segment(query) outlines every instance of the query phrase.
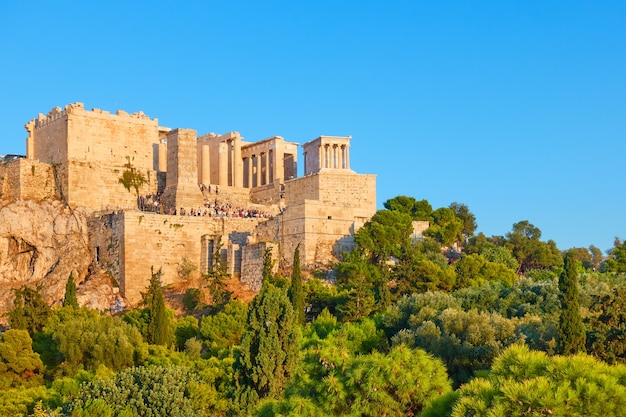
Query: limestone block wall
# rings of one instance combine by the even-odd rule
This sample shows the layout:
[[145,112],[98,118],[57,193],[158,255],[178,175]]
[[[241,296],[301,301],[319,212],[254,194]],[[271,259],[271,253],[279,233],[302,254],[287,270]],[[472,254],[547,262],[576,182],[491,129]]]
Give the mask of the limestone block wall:
[[39,114],[37,118],[32,120],[24,126],[28,132],[27,145],[27,159],[37,159],[46,163],[58,163],[68,161],[68,119],[67,110],[63,110],[59,107],[54,107],[47,115]]
[[124,213],[120,211],[118,212],[95,212],[87,219],[90,238],[91,253],[93,254],[95,264],[101,268],[105,269],[119,284],[124,284],[124,278],[122,274],[122,268],[124,257]]
[[248,286],[250,288],[255,291],[259,291],[263,283],[262,277],[264,257],[266,249],[268,249],[272,252],[272,256],[274,260],[273,271],[275,274],[278,270],[278,264],[277,260],[278,252],[278,244],[271,242],[262,242],[245,246],[242,249],[241,282]]
[[168,146],[166,185],[161,201],[163,205],[166,209],[179,209],[182,207],[187,209],[201,207],[203,204],[203,197],[198,184],[197,159],[196,131],[188,129],[175,129],[167,134]]
[[250,198],[252,202],[257,204],[276,205],[284,205],[284,198],[283,185],[277,182],[262,186],[250,189]]
[[[179,281],[178,268],[185,258],[195,264],[199,274],[209,255],[206,245],[210,239],[222,236],[223,249],[232,248],[230,252],[232,257],[227,259],[228,263],[235,264],[235,257],[242,259],[241,248],[245,245],[259,221],[255,219],[237,219],[163,215],[133,211],[120,211],[109,215],[101,214],[91,223],[93,253],[99,258],[98,265],[110,271],[119,284],[121,293],[133,305],[141,301],[141,292],[144,292],[149,282],[151,267],[155,270],[162,269],[162,284],[168,285]],[[234,271],[236,276],[241,271]]]
[[281,236],[281,248],[288,265],[291,265],[293,254],[297,245],[301,244],[300,249],[301,262],[304,267],[311,268],[329,265],[339,260],[343,252],[352,249],[354,244],[353,236],[357,226],[354,218],[347,215],[343,208],[326,205],[318,201],[307,201],[302,204],[290,207],[284,212]]
[[120,110],[115,115],[98,109],[86,110],[81,102],[67,105],[64,110],[55,108],[45,116],[41,115],[26,125],[29,135],[27,142],[27,158],[58,165],[63,191],[69,203],[75,206],[82,206],[96,209],[121,205],[123,207],[136,200],[136,195],[130,197],[127,192],[119,183],[119,177],[129,163],[149,180],[150,184],[141,192],[145,193],[156,192],[158,162],[159,136],[160,132],[157,119],[150,119],[141,112],[130,114]]
[[53,175],[52,168],[49,164],[45,164],[38,161],[19,158],[4,164],[0,165],[0,188],[1,198],[16,200],[20,199],[24,200],[29,199],[38,201],[56,198],[56,192]]

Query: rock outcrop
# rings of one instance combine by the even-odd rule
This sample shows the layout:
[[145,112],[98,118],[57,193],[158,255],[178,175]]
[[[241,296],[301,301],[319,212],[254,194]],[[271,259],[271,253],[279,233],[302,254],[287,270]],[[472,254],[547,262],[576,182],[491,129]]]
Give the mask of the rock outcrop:
[[[52,305],[62,302],[68,277],[72,273],[77,284],[79,297],[83,303],[101,309],[108,308],[115,303],[115,296],[111,280],[104,280],[98,291],[103,300],[95,300],[93,294],[86,296],[80,286],[93,287],[93,282],[86,283],[93,257],[90,252],[86,217],[88,213],[78,208],[72,212],[59,201],[34,202],[27,201],[0,202],[0,322],[7,322],[4,313],[11,309],[14,296],[12,289],[27,285],[33,287],[41,284],[43,297]],[[109,287],[103,290],[102,285]]]

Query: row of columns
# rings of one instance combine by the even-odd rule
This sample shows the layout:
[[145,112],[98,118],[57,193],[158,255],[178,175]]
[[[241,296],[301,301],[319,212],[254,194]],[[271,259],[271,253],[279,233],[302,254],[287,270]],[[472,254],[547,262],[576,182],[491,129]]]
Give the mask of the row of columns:
[[319,145],[319,158],[320,168],[349,169],[350,165],[349,156],[349,147],[345,145],[330,144]]
[[284,168],[280,167],[282,160],[277,160],[274,150],[269,150],[266,152],[262,152],[259,154],[254,154],[244,159],[244,163],[247,169],[247,184],[248,188],[253,188],[253,186],[260,186],[272,183],[276,178],[276,174],[281,172]]
[[218,160],[219,174],[218,185],[223,186],[232,186],[242,188],[243,186],[242,162],[241,157],[241,147],[236,145],[234,140],[230,139],[225,142],[220,143],[218,149]]

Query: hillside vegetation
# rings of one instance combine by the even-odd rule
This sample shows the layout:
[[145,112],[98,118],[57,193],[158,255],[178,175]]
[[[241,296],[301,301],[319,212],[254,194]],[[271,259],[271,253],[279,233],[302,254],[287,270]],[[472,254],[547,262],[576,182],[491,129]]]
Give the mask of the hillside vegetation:
[[[145,271],[150,280],[141,307],[117,315],[103,314],[79,302],[73,275],[68,274],[62,306],[49,306],[42,295],[43,287],[22,286],[12,292],[12,306],[6,318],[11,327],[0,335],[0,416],[414,416],[623,416],[626,408],[626,245],[617,237],[613,248],[604,255],[597,247],[558,249],[554,241],[542,241],[540,228],[523,219],[502,237],[476,233],[477,221],[467,206],[457,203],[434,210],[427,201],[401,195],[388,201],[355,235],[356,246],[328,275],[320,271],[300,271],[297,248],[290,277],[272,274],[271,256],[265,256],[263,289],[249,303],[235,298],[225,265],[217,264],[196,287],[187,288],[177,305],[178,314],[165,302],[168,289],[161,286],[159,270]],[[419,236],[414,233],[413,221],[429,221],[430,227]]]

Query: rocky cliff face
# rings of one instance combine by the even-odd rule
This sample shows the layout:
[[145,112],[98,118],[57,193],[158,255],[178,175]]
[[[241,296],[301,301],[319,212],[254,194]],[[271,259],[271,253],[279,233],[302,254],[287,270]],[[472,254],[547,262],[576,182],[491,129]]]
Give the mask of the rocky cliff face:
[[78,288],[78,296],[80,304],[100,309],[110,309],[116,302],[112,281],[97,274],[90,274],[90,267],[93,257],[90,252],[86,217],[88,213],[84,210],[78,209],[73,213],[59,201],[49,201],[41,203],[33,201],[18,201],[14,202],[0,201],[0,316],[0,322],[6,322],[5,313],[12,308],[14,295],[11,289],[18,288],[23,285],[34,286],[41,284],[43,297],[52,305],[62,302],[68,277],[73,272]]

